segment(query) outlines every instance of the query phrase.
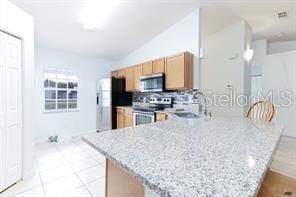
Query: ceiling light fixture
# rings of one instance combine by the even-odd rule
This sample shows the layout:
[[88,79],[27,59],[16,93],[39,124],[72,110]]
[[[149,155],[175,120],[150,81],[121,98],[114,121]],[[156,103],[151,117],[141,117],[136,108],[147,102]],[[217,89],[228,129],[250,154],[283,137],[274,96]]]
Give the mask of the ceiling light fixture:
[[101,27],[108,17],[114,11],[118,4],[118,0],[88,0],[87,4],[85,6],[81,12],[79,18],[79,20],[82,24],[85,29],[95,29]]

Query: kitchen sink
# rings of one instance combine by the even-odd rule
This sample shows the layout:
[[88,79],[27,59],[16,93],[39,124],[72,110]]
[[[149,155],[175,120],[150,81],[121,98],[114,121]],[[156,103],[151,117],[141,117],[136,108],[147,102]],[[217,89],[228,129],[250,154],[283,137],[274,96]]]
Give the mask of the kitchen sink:
[[190,112],[177,112],[173,114],[175,115],[182,118],[199,118],[200,116]]

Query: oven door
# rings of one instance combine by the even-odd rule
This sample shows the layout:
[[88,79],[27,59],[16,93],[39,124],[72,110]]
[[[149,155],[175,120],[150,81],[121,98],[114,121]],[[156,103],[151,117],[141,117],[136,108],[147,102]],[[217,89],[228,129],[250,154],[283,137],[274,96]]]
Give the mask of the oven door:
[[153,112],[153,114],[149,113],[141,112],[136,112],[134,113],[133,114],[133,125],[135,126],[143,124],[148,124],[154,122],[155,122],[155,116]]
[[140,78],[140,91],[143,92],[162,92],[164,89],[164,74],[162,73],[157,73],[159,74],[147,75]]

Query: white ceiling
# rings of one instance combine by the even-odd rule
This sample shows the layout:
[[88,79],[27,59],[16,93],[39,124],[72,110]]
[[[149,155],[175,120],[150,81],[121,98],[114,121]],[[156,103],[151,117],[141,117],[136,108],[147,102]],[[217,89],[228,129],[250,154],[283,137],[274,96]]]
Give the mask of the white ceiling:
[[[71,51],[86,55],[109,59],[117,60],[122,58],[148,41],[191,12],[198,7],[203,7],[202,22],[203,35],[209,35],[239,20],[244,19],[248,22],[253,30],[254,38],[267,38],[271,41],[280,41],[290,39],[296,39],[296,0],[209,0],[205,1],[183,0],[173,0],[175,1],[161,0],[157,1],[153,0],[135,0],[123,1],[101,29],[93,30],[84,30],[78,20],[79,14],[86,0],[11,0],[17,5],[25,10],[35,17],[35,29],[36,43],[40,45]],[[289,17],[280,20],[275,17],[276,12],[285,10],[289,12]]]
[[[235,3],[235,1],[225,1],[225,4],[205,6],[204,11],[202,22],[203,32],[205,36],[213,33],[224,27],[242,19],[246,20],[252,29],[253,33],[253,39],[267,38],[269,42],[274,42],[292,40],[296,40],[296,0],[239,0],[240,3]],[[276,16],[277,12],[288,11],[288,17],[286,18],[278,19]]]
[[125,56],[166,29],[177,21],[184,17],[195,9],[191,4],[168,3],[141,3],[125,2],[120,4],[116,11],[105,23],[101,29],[89,30],[83,29],[81,24],[77,21],[81,10],[86,1],[82,0],[13,0],[14,3],[28,12],[35,17],[35,25],[36,43],[42,45],[76,52],[88,55],[117,60]]

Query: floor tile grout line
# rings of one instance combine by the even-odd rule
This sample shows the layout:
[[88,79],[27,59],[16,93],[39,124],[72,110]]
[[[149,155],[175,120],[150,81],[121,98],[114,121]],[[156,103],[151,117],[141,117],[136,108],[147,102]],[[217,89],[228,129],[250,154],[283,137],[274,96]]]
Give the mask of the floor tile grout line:
[[[61,152],[62,151],[58,150],[64,159],[65,159],[69,166],[72,170],[77,178],[78,178],[82,185],[80,186],[84,186],[84,187],[88,192],[90,195],[90,196],[94,197],[91,192],[81,179],[77,173],[72,167],[69,162],[64,156]],[[77,145],[76,146],[78,145],[75,143],[73,143]],[[72,139],[69,140],[72,141]]]
[[[87,185],[88,184],[90,184],[104,177],[104,175],[101,177],[91,181],[83,183],[85,182],[81,180],[78,174],[77,175],[78,179],[82,182],[85,187],[89,192],[92,197],[95,197],[88,188]],[[106,167],[101,165],[100,166],[100,162],[98,162],[98,165],[101,167]],[[83,169],[86,170],[91,168],[93,167],[88,167],[90,168]],[[83,171],[82,169],[81,171]]]
[[[30,188],[28,188],[20,192],[16,192],[11,194],[6,195],[8,196],[5,195],[7,197],[13,197],[17,195],[19,195],[30,190],[35,189],[41,186],[41,184]],[[0,197],[3,197],[1,195],[4,195],[5,193],[6,192],[10,189],[9,187],[7,191],[4,190],[3,194],[2,192],[1,194],[0,192]],[[12,185],[11,188],[18,184],[18,183],[18,182],[14,184],[16,185]]]
[[43,181],[41,177],[40,170],[39,171],[39,166],[37,166],[38,170],[38,174],[41,184],[44,196],[45,197],[46,197],[46,195]]
[[[46,183],[45,184],[41,177],[41,172],[39,173],[42,184],[42,186],[44,194],[45,197],[47,196],[45,189],[45,185],[48,184],[52,183],[58,180],[71,176],[73,174],[71,174],[57,178]],[[57,146],[57,144],[54,144],[56,151],[62,158],[66,163],[68,166],[66,167],[69,167],[72,171],[74,174],[74,171],[69,164],[62,154],[59,150]]]
[[[83,152],[87,154],[87,158],[89,158],[95,161],[96,165],[92,166],[90,166],[81,170],[75,170],[71,165],[70,161],[66,158],[64,154],[58,146],[58,144],[46,144],[46,146],[42,147],[35,147],[34,163],[36,175],[39,178],[40,184],[24,190],[20,192],[18,192],[12,193],[11,197],[18,195],[20,195],[30,190],[39,188],[40,187],[42,188],[42,192],[44,196],[44,197],[48,196],[45,190],[45,185],[70,176],[75,175],[76,179],[77,177],[81,184],[78,188],[80,187],[84,187],[90,196],[95,197],[90,190],[87,185],[104,178],[104,175],[101,176],[94,179],[90,181],[82,181],[78,174],[79,172],[84,171],[97,166],[105,168],[105,167],[102,162],[100,162],[96,159],[95,158],[95,154],[91,154],[87,152],[87,148],[82,147],[84,146],[77,144],[79,143],[75,141],[75,138],[72,138],[64,141],[67,143],[67,141],[68,141],[72,143],[79,149]],[[44,151],[44,150],[48,148],[50,149],[53,148],[53,153],[59,155],[63,160],[69,169],[73,172],[69,175],[61,177],[58,178],[45,183],[42,178],[41,176],[40,165],[42,165],[42,163],[47,163],[45,162],[41,163],[37,161],[37,157],[40,156],[35,153],[37,152],[41,152],[40,150]],[[78,162],[84,159],[80,159],[76,161]],[[52,170],[55,168],[51,169]]]
[[[45,192],[45,183],[44,182],[41,177],[41,172],[39,171],[40,180],[41,182],[44,195],[44,197],[47,197],[46,190]],[[57,152],[60,154],[60,153],[57,148],[55,143],[54,146]],[[51,181],[47,183],[46,184],[49,184],[50,182],[54,182],[52,181]],[[38,167],[39,169],[39,166]]]
[[[35,164],[35,161],[34,163],[35,167],[37,167],[38,169],[36,173],[36,175],[37,173],[40,181],[40,185],[36,185],[32,187],[25,189],[24,190],[20,192],[16,192],[10,195],[7,196],[10,197],[11,197],[19,195],[31,190],[35,189],[39,187],[42,187],[42,190],[45,197],[45,191],[43,186],[43,182],[41,178],[40,173],[38,165]],[[18,184],[17,182],[16,184]]]

